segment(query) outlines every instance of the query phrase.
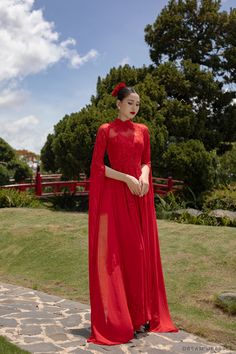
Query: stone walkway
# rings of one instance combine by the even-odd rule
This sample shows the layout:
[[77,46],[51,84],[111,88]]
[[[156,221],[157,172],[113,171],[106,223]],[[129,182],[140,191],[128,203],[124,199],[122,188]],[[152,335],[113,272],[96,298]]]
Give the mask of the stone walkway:
[[46,294],[42,292],[19,286],[2,283],[0,283],[0,334],[6,337],[19,347],[33,353],[40,353],[49,354],[53,353],[64,354],[64,353],[79,354],[89,353],[96,354],[102,353],[127,354],[143,353],[164,354],[174,354],[181,353],[190,354],[194,352],[205,353],[236,354],[236,351],[231,351],[216,343],[211,343],[190,333],[181,330],[176,333],[157,333],[139,334],[137,339],[134,339],[129,343],[116,346],[108,346],[96,345],[86,342],[90,329],[90,309],[87,305]]

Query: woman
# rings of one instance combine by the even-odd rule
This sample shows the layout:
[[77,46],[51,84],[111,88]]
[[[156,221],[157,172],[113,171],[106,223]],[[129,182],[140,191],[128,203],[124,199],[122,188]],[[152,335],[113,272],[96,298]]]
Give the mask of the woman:
[[[122,82],[113,90],[112,95],[117,97],[118,116],[112,121],[101,124],[98,130],[94,147],[90,171],[89,214],[89,272],[91,319],[91,334],[88,341],[93,343],[111,345],[125,343],[132,339],[137,332],[144,328],[148,331],[159,332],[178,332],[170,317],[166,296],[160,253],[153,192],[150,150],[150,139],[148,127],[144,124],[132,122],[139,110],[140,98],[133,88],[128,87]],[[104,155],[107,151],[111,167],[104,165]]]

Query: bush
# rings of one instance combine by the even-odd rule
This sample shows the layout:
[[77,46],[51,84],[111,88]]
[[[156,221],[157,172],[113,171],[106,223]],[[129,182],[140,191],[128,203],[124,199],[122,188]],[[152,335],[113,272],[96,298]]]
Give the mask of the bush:
[[225,184],[230,183],[236,181],[236,143],[233,143],[232,145],[232,149],[229,151],[228,151],[220,157],[220,166],[221,166],[220,170],[220,174],[219,179],[220,177],[220,182]]
[[225,185],[221,186],[216,189],[214,189],[211,191],[203,193],[201,197],[202,208],[207,209],[221,209],[225,210],[236,211],[236,183],[226,186]]
[[0,185],[4,185],[9,183],[10,178],[10,174],[8,170],[5,166],[0,164]]
[[16,155],[14,150],[5,140],[0,137],[0,161],[3,162],[8,162],[16,158]]
[[157,218],[162,219],[170,219],[171,217],[172,211],[186,207],[184,200],[181,200],[181,199],[180,195],[176,195],[171,192],[164,197],[162,197],[157,194],[155,194],[154,199],[156,214]]
[[201,215],[197,216],[190,215],[190,214],[186,212],[178,216],[174,216],[173,219],[174,220],[180,223],[194,224],[199,225],[218,226],[225,226],[236,227],[236,220],[231,221],[230,219],[226,217],[218,218],[208,215],[208,213],[204,211]]
[[171,143],[166,151],[163,155],[163,159],[167,173],[171,175],[178,179],[184,180],[187,185],[198,195],[202,192],[212,188],[216,181],[217,176],[218,172],[219,164],[218,158],[215,152],[207,152],[202,142],[198,140],[189,140],[189,141],[177,143]]
[[61,196],[56,196],[52,198],[49,199],[52,204],[53,209],[57,210],[76,211],[83,212],[87,212],[88,210],[88,197],[87,195],[81,196],[76,196],[72,194],[66,192]]
[[29,166],[24,162],[20,160],[11,160],[7,165],[8,169],[11,171],[12,175],[15,180],[16,184],[18,182],[24,181],[27,178],[31,178],[33,174],[33,173]]
[[26,192],[21,192],[17,190],[11,189],[0,189],[0,208],[21,207],[33,207],[37,208],[38,207],[42,207],[42,203],[33,195]]

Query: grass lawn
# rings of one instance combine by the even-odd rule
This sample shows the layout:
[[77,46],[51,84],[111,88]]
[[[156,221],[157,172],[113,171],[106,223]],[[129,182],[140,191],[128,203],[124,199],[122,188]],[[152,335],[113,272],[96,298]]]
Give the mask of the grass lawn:
[[3,354],[27,354],[30,352],[21,349],[16,346],[8,341],[4,337],[0,336],[0,353]]
[[[236,324],[235,317],[224,313],[218,308],[214,306],[213,295],[224,291],[235,290],[235,276],[236,260],[235,256],[236,234],[235,228],[180,224],[171,221],[159,220],[158,224],[162,261],[169,307],[173,320],[177,327],[204,337],[209,340],[222,344],[232,349],[236,349]],[[88,214],[84,213],[53,211],[45,209],[11,208],[9,209],[0,209],[0,277],[3,282],[17,284],[85,303],[89,303],[87,261],[87,234]]]

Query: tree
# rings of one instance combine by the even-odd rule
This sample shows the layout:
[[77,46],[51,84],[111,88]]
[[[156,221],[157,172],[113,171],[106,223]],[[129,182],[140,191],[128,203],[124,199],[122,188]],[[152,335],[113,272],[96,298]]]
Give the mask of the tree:
[[196,194],[198,194],[213,187],[217,177],[217,167],[219,163],[218,159],[215,153],[206,151],[201,141],[195,140],[190,140],[186,142],[177,143],[173,143],[169,145],[167,151],[164,153],[163,158],[165,168],[169,175],[175,176],[175,178],[183,180],[187,183]]
[[7,167],[13,178],[14,178],[15,182],[21,182],[25,180],[27,178],[31,178],[33,173],[29,166],[23,161],[14,159],[8,162]]
[[[131,80],[126,83],[133,86],[141,96],[141,105],[139,113],[135,121],[146,124],[149,128],[151,141],[153,174],[157,176],[167,176],[170,172],[175,177],[186,179],[192,185],[195,192],[199,193],[205,188],[209,188],[216,179],[214,169],[217,164],[215,154],[207,151],[216,147],[224,138],[230,134],[230,120],[226,120],[228,125],[228,132],[222,131],[222,124],[226,124],[221,117],[221,101],[229,103],[229,98],[226,94],[222,95],[222,84],[215,81],[211,72],[201,70],[199,64],[195,64],[188,60],[184,60],[179,68],[176,63],[169,62],[161,64],[157,67],[151,67],[147,70],[139,69],[126,65],[123,77],[121,68],[112,68],[109,74],[103,79],[99,78],[97,85],[97,95],[91,97],[91,103],[79,112],[67,115],[54,127],[55,132],[47,142],[55,158],[56,164],[66,178],[73,178],[78,176],[79,172],[85,172],[89,177],[89,169],[97,130],[100,125],[115,118],[117,114],[115,100],[110,93],[118,81],[126,81],[128,74]],[[180,171],[171,165],[174,161],[178,160],[172,149],[176,149],[176,153],[181,152],[182,163]],[[46,149],[42,149],[42,159],[44,162],[44,156]],[[109,165],[109,160],[106,155],[105,163]],[[183,163],[184,159],[188,160],[187,165]],[[236,123],[231,120],[231,127]],[[191,159],[191,154],[193,155],[194,165]],[[197,164],[198,159],[201,163]]]
[[1,138],[0,139],[0,162],[6,162],[11,161],[11,160],[16,158],[16,155],[14,150],[6,141]]
[[[170,0],[152,25],[147,25],[145,29],[145,39],[150,47],[150,56],[157,67],[157,71],[162,83],[166,88],[168,99],[174,99],[172,107],[164,108],[164,113],[171,117],[166,121],[171,135],[170,126],[174,131],[177,123],[177,135],[180,136],[181,125],[180,116],[183,126],[193,127],[194,135],[187,128],[188,137],[203,140],[205,147],[209,150],[219,145],[221,141],[236,141],[236,132],[235,107],[231,105],[236,96],[236,92],[229,87],[225,90],[224,84],[233,83],[236,79],[236,42],[235,38],[236,28],[236,9],[231,9],[229,13],[220,11],[220,0]],[[188,107],[195,114],[185,114]],[[179,114],[172,114],[175,109],[179,110]],[[169,106],[169,102],[165,103]]]
[[10,179],[10,174],[6,166],[0,163],[0,185],[4,185],[9,183]]
[[213,72],[214,76],[218,75],[222,77],[225,83],[236,82],[236,76],[236,9],[231,9],[228,14],[226,11],[220,12],[221,0],[169,0],[168,5],[165,6],[153,24],[145,26],[145,40],[150,47],[150,57],[157,66],[162,62],[167,60],[174,61],[184,59],[190,59],[192,62],[208,68]]
[[220,167],[221,165],[220,172],[220,182],[223,183],[231,183],[232,181],[236,182],[236,143],[232,143],[234,144],[230,147],[232,148],[226,152],[220,158]]
[[1,173],[0,182],[1,184],[5,184],[9,183],[10,177],[14,178],[16,182],[24,180],[25,178],[32,177],[32,172],[28,165],[24,162],[18,159],[14,149],[4,140],[0,137],[0,162],[1,170],[0,175]]
[[41,150],[41,154],[42,170],[49,171],[47,172],[53,173],[57,172],[57,169],[55,161],[55,153],[54,155],[52,144],[54,139],[54,135],[52,134],[48,134],[46,142]]
[[[152,143],[152,150],[154,159],[153,164],[157,166],[160,154],[164,151],[168,133],[166,128],[163,123],[164,118],[158,111],[157,101],[162,99],[167,96],[164,90],[158,83],[158,80],[151,75],[152,69],[144,67],[139,69],[125,65],[124,67],[112,68],[109,73],[104,79],[98,78],[97,87],[97,94],[91,98],[91,104],[88,105],[79,112],[66,115],[54,128],[54,134],[48,138],[41,152],[41,158],[46,169],[51,170],[49,156],[55,156],[55,164],[66,178],[74,178],[78,176],[79,172],[83,172],[89,176],[92,153],[98,127],[103,123],[113,119],[117,116],[116,101],[111,94],[114,87],[119,81],[125,81],[127,85],[134,86],[138,92],[142,95],[142,105],[138,116],[137,121],[146,123],[150,127]],[[108,165],[109,163],[108,155],[104,159]]]

